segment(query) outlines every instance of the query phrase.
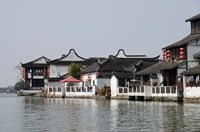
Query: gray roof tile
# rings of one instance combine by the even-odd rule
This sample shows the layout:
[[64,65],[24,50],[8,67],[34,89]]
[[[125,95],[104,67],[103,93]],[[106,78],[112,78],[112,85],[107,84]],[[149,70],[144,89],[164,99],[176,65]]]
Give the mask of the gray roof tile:
[[177,42],[163,48],[164,49],[171,49],[171,48],[184,46],[188,44],[188,42],[192,41],[196,39],[200,38],[200,34],[196,34],[192,35],[191,34],[187,36],[181,40]]

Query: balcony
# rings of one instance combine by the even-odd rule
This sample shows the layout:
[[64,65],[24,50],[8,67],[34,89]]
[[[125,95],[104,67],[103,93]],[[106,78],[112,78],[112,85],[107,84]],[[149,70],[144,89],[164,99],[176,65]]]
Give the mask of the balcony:
[[27,74],[27,78],[30,79],[44,79],[44,73],[40,72],[31,72],[33,73],[30,72],[28,73]]

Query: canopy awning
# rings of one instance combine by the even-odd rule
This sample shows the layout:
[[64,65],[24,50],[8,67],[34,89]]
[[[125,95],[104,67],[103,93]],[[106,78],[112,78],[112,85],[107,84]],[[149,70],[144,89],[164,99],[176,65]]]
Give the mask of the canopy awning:
[[70,82],[79,83],[77,82],[81,82],[83,81],[73,78],[75,77],[69,76],[68,78],[61,80],[60,79],[60,83]]

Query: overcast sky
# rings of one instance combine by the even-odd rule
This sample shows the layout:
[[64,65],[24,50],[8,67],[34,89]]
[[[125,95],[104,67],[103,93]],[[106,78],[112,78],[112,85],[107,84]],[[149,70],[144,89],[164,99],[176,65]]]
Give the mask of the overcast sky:
[[120,48],[124,49],[127,54],[145,54],[150,57],[160,55],[162,48],[181,39],[190,33],[190,23],[186,23],[185,20],[200,13],[200,0],[116,0],[36,0],[0,0],[0,67],[0,87],[3,86],[13,85],[18,79],[17,74],[14,67],[21,62],[24,63],[28,62],[43,56],[52,59],[60,58],[62,54],[67,54],[70,48],[74,48],[80,56],[87,58],[88,57],[108,57],[109,53],[115,55]]

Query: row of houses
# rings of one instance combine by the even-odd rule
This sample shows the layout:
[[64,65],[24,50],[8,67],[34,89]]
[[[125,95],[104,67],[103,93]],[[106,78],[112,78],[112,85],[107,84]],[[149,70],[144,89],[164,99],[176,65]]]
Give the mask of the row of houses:
[[[25,80],[25,90],[39,90],[46,89],[48,95],[65,96],[95,96],[97,91],[103,87],[110,87],[111,97],[116,97],[125,96],[131,98],[135,98],[140,97],[144,98],[159,97],[171,97],[175,98],[179,97],[190,98],[200,98],[200,84],[199,80],[200,70],[200,19],[200,14],[186,20],[186,22],[191,22],[191,33],[181,40],[167,46],[162,49],[162,55],[160,60],[160,55],[155,57],[148,57],[145,55],[127,55],[123,49],[118,50],[117,55],[110,55],[106,58],[104,57],[84,58],[78,55],[74,49],[70,49],[67,55],[63,54],[60,59],[51,60],[43,56],[30,62],[22,64],[23,71],[22,75]],[[80,73],[81,77],[80,82],[73,86],[70,86],[65,83],[61,83],[60,81],[68,77],[68,70],[71,63],[81,64],[83,68]]]

